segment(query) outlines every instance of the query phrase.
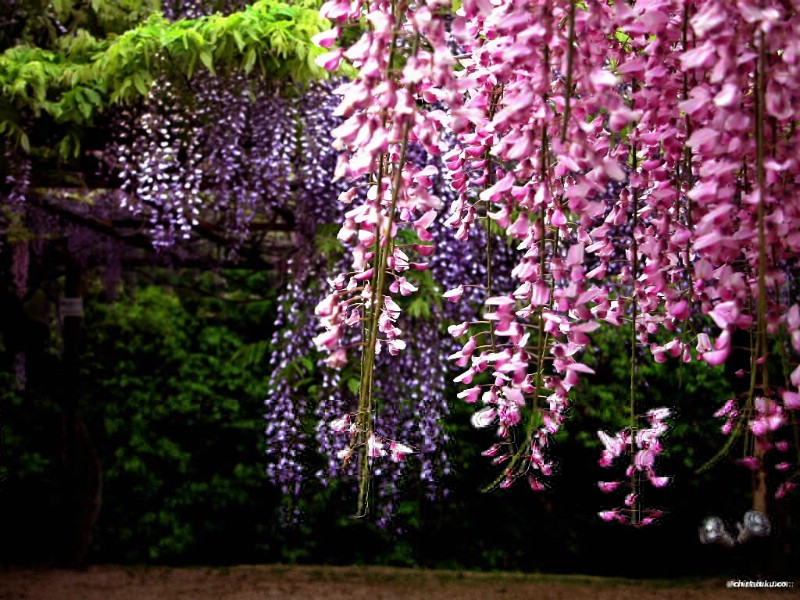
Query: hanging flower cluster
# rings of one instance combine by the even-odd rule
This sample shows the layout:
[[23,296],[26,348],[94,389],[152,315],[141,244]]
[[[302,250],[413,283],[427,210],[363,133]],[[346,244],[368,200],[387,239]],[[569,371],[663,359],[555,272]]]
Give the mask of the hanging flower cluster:
[[[123,182],[118,204],[148,219],[154,246],[163,249],[198,239],[197,230],[213,225],[221,243],[229,245],[231,257],[235,256],[252,231],[254,222],[270,222],[288,208],[294,166],[291,161],[296,154],[297,100],[283,97],[278,89],[264,81],[250,82],[239,74],[217,79],[207,75],[198,75],[191,83],[191,93],[177,91],[168,82],[155,86],[143,107],[123,110],[116,118],[117,140],[107,154],[107,160]],[[258,117],[265,114],[271,115],[269,122]]]
[[26,197],[30,186],[31,168],[31,161],[26,157],[20,155],[14,151],[9,143],[5,141],[2,145],[3,154],[2,159],[6,167],[6,172],[0,184],[0,193],[6,210],[0,213],[0,230],[5,234],[6,240],[1,240],[11,245],[11,271],[17,295],[21,298],[26,294],[28,282],[30,254],[28,241],[24,234],[24,226],[22,222],[27,204]]
[[[326,369],[312,349],[317,332],[312,310],[329,293],[324,283],[350,267],[334,253],[318,252],[328,226],[341,221],[350,208],[336,198],[351,191],[348,177],[331,184],[339,154],[331,146],[331,131],[346,122],[328,81],[303,87],[229,73],[212,76],[202,71],[186,81],[158,79],[141,104],[121,107],[110,116],[113,143],[95,156],[104,162],[102,173],[112,185],[91,193],[91,202],[74,202],[49,190],[47,201],[62,200],[51,213],[25,201],[31,162],[4,145],[11,167],[1,189],[5,206],[19,207],[23,236],[9,235],[8,212],[0,213],[0,227],[10,250],[19,293],[24,294],[28,252],[43,260],[54,231],[63,232],[70,258],[84,267],[102,265],[112,298],[125,259],[143,257],[148,243],[156,247],[164,264],[210,251],[229,264],[276,245],[290,257],[285,263],[286,287],[281,294],[269,356],[269,395],[265,400],[266,471],[269,477],[284,494],[297,496],[309,480],[327,485],[334,476],[357,475],[357,460],[343,467],[343,457],[352,451],[349,436],[326,425],[346,415],[356,415],[358,400],[352,390],[353,374]],[[450,348],[438,326],[444,317],[465,320],[464,311],[433,307],[423,316],[400,313],[425,278],[429,296],[434,293],[432,280],[447,282],[463,276],[480,282],[482,269],[459,263],[463,254],[448,231],[435,230],[432,221],[449,191],[427,162],[439,143],[435,116],[403,116],[400,108],[393,124],[368,115],[369,124],[379,124],[388,133],[382,153],[386,197],[397,188],[397,221],[402,241],[386,260],[393,274],[386,276],[387,291],[380,324],[390,344],[376,361],[375,401],[383,406],[365,443],[380,476],[371,490],[385,524],[403,484],[415,469],[427,494],[443,494],[439,479],[448,469],[443,419],[448,410],[445,393],[447,373],[436,366],[445,362]],[[419,47],[417,73],[410,67],[393,89],[408,100],[430,79],[451,74],[436,52]],[[164,15],[171,21],[244,8],[244,0],[192,0],[188,2],[162,1]],[[361,332],[356,328],[346,333],[339,351],[327,363],[338,366],[346,352],[360,343]],[[429,37],[437,26],[444,41],[441,19],[429,23],[424,9],[418,13],[420,31]],[[397,136],[405,137],[405,163],[399,162]],[[303,381],[321,373],[321,383],[306,391]],[[394,360],[385,360],[405,343],[413,347]],[[317,444],[327,462],[315,468]],[[396,44],[413,43],[414,36],[403,34]],[[367,197],[366,187],[353,198],[359,202]],[[309,423],[315,420],[325,424],[315,431]],[[395,69],[405,64],[398,53]],[[402,170],[400,184],[392,179]],[[442,251],[432,258],[435,245]]]
[[[329,368],[343,366],[339,356],[347,351],[325,353],[319,363],[314,365],[313,340],[317,335],[318,321],[309,317],[317,304],[329,295],[325,280],[333,278],[332,271],[348,269],[347,259],[330,262],[330,256],[320,254],[317,245],[324,229],[342,219],[350,206],[336,201],[338,196],[348,191],[351,183],[343,179],[330,184],[338,154],[331,146],[331,132],[344,121],[334,114],[338,103],[329,83],[311,85],[304,94],[291,101],[298,124],[292,144],[272,139],[275,147],[293,147],[289,162],[293,170],[292,210],[296,216],[294,238],[297,249],[289,265],[289,283],[282,293],[270,357],[270,396],[265,400],[267,428],[268,475],[288,495],[298,496],[308,477],[326,486],[333,478],[353,477],[359,474],[350,435],[357,418],[358,397],[351,388],[353,373]],[[424,318],[398,317],[396,323],[403,328],[403,339],[411,341],[412,349],[392,358],[388,352],[376,357],[375,399],[383,407],[374,424],[374,434],[365,441],[368,457],[380,463],[375,470],[377,479],[371,493],[378,508],[378,523],[387,526],[404,482],[414,468],[431,497],[442,493],[438,479],[448,469],[442,420],[447,411],[445,398],[446,374],[435,367],[443,362],[442,337],[438,327],[442,315],[437,314]],[[314,460],[308,432],[302,424],[312,412],[320,424],[316,432],[317,447],[325,460],[324,467],[312,473],[307,465]],[[296,383],[312,374],[311,370],[321,374],[320,386],[311,398]],[[428,156],[416,143],[408,147],[407,157],[414,166]],[[359,331],[347,332],[344,345],[358,345]],[[447,266],[433,261],[430,269],[438,280]],[[268,115],[254,115],[254,129],[269,123]],[[436,193],[447,193],[439,180],[433,184]],[[397,294],[402,302],[401,282],[395,279]],[[405,459],[414,453],[413,468]],[[268,133],[278,136],[274,127]]]
[[[386,457],[399,462],[415,450],[403,440],[390,440],[376,430],[374,384],[376,357],[384,351],[394,357],[407,347],[400,325],[401,309],[398,300],[419,290],[413,273],[426,270],[433,250],[431,228],[442,202],[431,191],[437,170],[433,165],[419,169],[409,158],[410,145],[417,144],[434,156],[442,150],[436,111],[418,107],[416,98],[449,88],[454,61],[446,43],[444,19],[436,13],[437,4],[374,1],[363,6],[363,14],[368,26],[359,40],[346,50],[339,48],[319,57],[318,64],[335,70],[344,56],[358,69],[358,77],[336,90],[343,98],[336,112],[344,121],[333,131],[335,148],[342,150],[334,176],[354,183],[339,199],[350,206],[338,238],[350,246],[353,259],[350,271],[330,280],[331,292],[315,310],[325,330],[314,339],[318,348],[329,352],[328,365],[343,366],[352,336],[347,331],[355,330],[356,344],[361,347],[361,377],[357,411],[335,419],[330,426],[350,439],[340,458],[349,461],[356,452],[362,484],[359,495],[359,513],[366,510],[369,500],[368,476],[376,459]],[[330,0],[321,8],[321,14],[337,24],[332,30],[318,35],[317,43],[330,47],[347,21],[362,18],[362,5],[338,0]]]
[[598,486],[603,493],[611,493],[623,488],[626,492],[623,507],[602,511],[598,514],[603,520],[643,526],[649,525],[663,515],[661,510],[642,508],[638,501],[643,476],[653,487],[660,488],[669,483],[670,478],[658,475],[655,470],[656,459],[664,451],[660,438],[668,431],[669,426],[665,421],[671,414],[670,408],[649,409],[645,415],[647,426],[636,430],[624,429],[613,436],[603,431],[598,431],[598,435],[604,447],[599,465],[605,468],[613,467],[617,459],[626,455],[632,456],[633,460],[625,470],[625,480],[599,481]]
[[[342,154],[336,175],[367,179],[366,189],[353,189],[341,198],[355,205],[346,216],[340,239],[353,245],[353,271],[332,281],[333,292],[318,308],[325,330],[316,341],[343,360],[341,337],[348,327],[363,327],[364,357],[385,345],[394,354],[406,346],[395,323],[399,312],[392,294],[412,293],[404,272],[415,263],[395,242],[399,227],[412,225],[424,243],[438,204],[413,198],[432,170],[409,171],[402,163],[408,138],[427,142],[421,124],[434,122],[450,147],[442,157],[455,198],[446,221],[460,242],[481,232],[503,231],[519,255],[509,274],[516,282],[500,287],[492,268],[493,235],[484,235],[488,266],[484,283],[456,282],[443,296],[455,304],[482,295],[483,318],[460,320],[448,330],[462,342],[451,358],[462,371],[454,381],[467,387],[458,396],[475,405],[474,426],[496,428],[500,441],[483,453],[503,468],[496,483],[504,488],[523,476],[538,490],[553,467],[546,451],[565,418],[571,388],[592,369],[580,360],[593,331],[607,324],[629,332],[631,389],[627,404],[631,425],[613,438],[604,433],[605,461],[628,454],[631,485],[625,509],[602,514],[641,526],[656,517],[639,506],[641,476],[660,488],[670,479],[653,471],[669,409],[648,409],[639,391],[637,364],[647,348],[656,361],[698,359],[715,366],[729,359],[737,330],[753,331],[751,386],[740,412],[725,411],[732,424],[746,417],[755,455],[775,447],[771,441],[797,407],[797,382],[787,376],[785,385],[770,383],[768,365],[772,339],[786,351],[784,365],[800,347],[797,276],[800,253],[800,166],[793,151],[797,144],[800,29],[798,7],[786,2],[652,0],[635,2],[583,3],[575,0],[465,1],[442,31],[433,6],[398,1],[363,5],[369,29],[350,49],[332,49],[325,59],[333,67],[346,57],[360,69],[360,78],[344,87],[341,114],[348,119],[335,131]],[[370,453],[373,373],[368,362],[361,381],[362,404],[355,416],[352,443]],[[332,0],[321,9],[338,27],[320,42],[331,48],[342,24],[362,16],[362,5]],[[638,428],[639,414],[645,414],[648,426]]]
[[[329,293],[317,283],[335,279],[328,256],[320,256],[317,245],[326,225],[342,220],[350,205],[337,202],[337,197],[358,198],[345,177],[331,185],[338,154],[331,146],[331,134],[346,123],[328,83],[312,84],[306,89],[279,89],[273,83],[230,75],[218,79],[199,74],[190,82],[191,94],[176,94],[167,89],[157,89],[141,110],[122,113],[117,124],[120,134],[113,153],[127,192],[121,202],[151,219],[155,239],[163,248],[177,249],[197,239],[197,228],[213,222],[234,254],[258,226],[276,219],[290,222],[292,253],[287,265],[289,282],[280,299],[280,309],[270,347],[270,395],[266,400],[267,474],[286,495],[299,496],[313,456],[304,421],[311,412],[326,424],[316,432],[316,441],[329,464],[312,475],[324,485],[334,476],[355,475],[355,461],[342,468],[343,459],[351,452],[349,437],[326,426],[354,410],[349,378],[323,370],[323,382],[312,400],[295,387],[297,381],[322,365],[311,366],[313,341],[326,349],[325,337],[317,336],[315,321],[306,317]],[[425,126],[409,126],[404,177],[410,174],[420,181],[398,186],[421,199],[424,210],[414,209],[405,191],[397,197],[398,210],[415,215],[420,238],[386,259],[394,273],[382,312],[380,344],[387,350],[384,354],[397,354],[407,339],[418,339],[424,348],[406,354],[401,361],[374,363],[384,384],[375,393],[384,408],[372,438],[362,440],[373,458],[386,457],[379,483],[373,490],[386,521],[407,467],[402,459],[414,449],[422,480],[432,495],[438,487],[437,475],[448,468],[441,419],[446,412],[444,372],[431,373],[431,366],[441,361],[437,320],[402,318],[392,296],[402,299],[416,289],[412,273],[423,270],[434,246],[428,229],[440,200],[425,187],[442,184],[420,162],[433,148]],[[326,366],[342,367],[349,347],[358,345],[358,330],[335,336],[340,345],[327,353]],[[186,207],[181,198],[192,198],[197,208]],[[387,170],[385,191],[393,185]],[[412,407],[420,422],[403,407]]]

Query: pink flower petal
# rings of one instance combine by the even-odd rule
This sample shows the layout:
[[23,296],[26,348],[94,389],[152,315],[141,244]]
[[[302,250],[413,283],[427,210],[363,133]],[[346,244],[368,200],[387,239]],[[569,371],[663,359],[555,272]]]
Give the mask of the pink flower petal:
[[489,427],[495,422],[497,414],[497,410],[491,407],[487,407],[473,414],[471,418],[471,425],[477,429]]
[[597,484],[600,490],[605,493],[610,493],[617,489],[621,485],[621,481],[613,481],[609,482],[603,481],[598,481]]
[[312,37],[311,41],[315,44],[324,48],[328,49],[333,46],[341,31],[340,27],[337,26],[333,28],[319,33]]
[[315,64],[329,71],[334,71],[338,69],[342,59],[343,53],[343,49],[338,49],[318,56],[315,60]]
[[700,128],[693,132],[690,138],[687,140],[686,145],[693,149],[695,149],[703,145],[713,143],[718,139],[719,132],[710,128]]
[[652,468],[655,463],[655,453],[651,450],[642,450],[637,453],[635,458],[635,462],[637,469],[642,470],[648,470]]
[[660,488],[665,486],[671,481],[671,477],[659,476],[654,475],[649,477],[650,483],[655,487]]
[[797,484],[792,482],[783,482],[779,487],[775,494],[775,499],[781,499],[785,497],[789,493],[797,487]]
[[475,386],[462,391],[457,394],[458,398],[463,400],[468,403],[475,403],[480,395],[481,390],[480,386]]
[[783,402],[786,409],[795,410],[800,409],[800,393],[786,390],[782,395]]
[[449,290],[443,294],[443,298],[451,302],[459,302],[464,292],[464,288],[463,285],[460,285],[455,288]]
[[743,466],[753,471],[758,471],[761,467],[761,462],[756,458],[751,456],[742,458],[736,461],[739,465]]
[[724,363],[727,359],[730,353],[730,347],[719,350],[715,350],[710,352],[706,352],[702,354],[702,360],[708,364],[712,366],[718,366]]

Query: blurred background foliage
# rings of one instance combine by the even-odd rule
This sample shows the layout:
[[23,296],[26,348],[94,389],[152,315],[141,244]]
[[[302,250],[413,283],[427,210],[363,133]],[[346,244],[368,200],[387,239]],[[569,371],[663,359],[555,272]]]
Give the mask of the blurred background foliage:
[[[352,483],[338,482],[326,488],[309,480],[299,499],[283,498],[265,477],[263,402],[267,399],[268,359],[277,298],[276,284],[265,274],[242,271],[174,272],[151,269],[127,280],[118,300],[110,302],[100,280],[87,279],[81,355],[80,415],[94,442],[103,474],[103,499],[89,559],[94,562],[190,564],[285,562],[341,564],[366,563],[445,568],[508,569],[634,576],[666,576],[739,572],[753,561],[754,546],[731,551],[699,544],[696,531],[702,518],[714,513],[733,523],[749,508],[749,475],[727,458],[700,476],[694,472],[725,442],[711,413],[732,393],[726,372],[697,364],[643,362],[640,372],[646,406],[673,406],[677,412],[659,471],[676,478],[666,489],[646,491],[645,504],[667,511],[661,524],[638,531],[599,521],[595,513],[615,502],[598,491],[595,482],[610,476],[596,465],[601,447],[594,431],[618,429],[625,411],[628,370],[626,342],[617,332],[599,333],[587,361],[598,372],[577,388],[569,426],[553,449],[559,466],[548,490],[536,495],[521,485],[503,492],[482,493],[496,471],[479,452],[493,443],[491,432],[473,430],[469,424],[471,409],[454,397],[448,419],[452,472],[441,482],[442,496],[432,502],[413,480],[408,482],[391,525],[382,530],[368,520],[349,518],[353,507]],[[27,352],[25,389],[14,372],[14,356],[0,347],[5,482],[0,497],[0,553],[5,564],[58,561],[61,506],[59,479],[59,407],[54,397],[59,387],[61,352],[58,323],[50,322],[50,336],[40,353]],[[35,295],[26,306],[28,318],[43,313]],[[311,381],[316,375],[316,355],[303,362]],[[318,387],[305,383],[303,393],[313,395]],[[309,451],[308,461],[322,460]]]

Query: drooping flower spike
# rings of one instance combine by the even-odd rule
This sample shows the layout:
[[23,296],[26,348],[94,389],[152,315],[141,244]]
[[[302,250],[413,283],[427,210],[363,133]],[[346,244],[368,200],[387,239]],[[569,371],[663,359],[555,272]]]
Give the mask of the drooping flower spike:
[[[422,242],[428,241],[435,203],[424,204],[427,170],[404,169],[402,139],[413,139],[442,158],[454,197],[444,223],[465,245],[478,237],[485,241],[486,278],[481,291],[457,280],[443,289],[446,303],[480,311],[448,328],[461,347],[452,353],[463,400],[475,404],[474,426],[494,429],[499,439],[486,453],[502,470],[494,485],[505,487],[524,477],[537,490],[551,469],[550,439],[563,425],[578,378],[593,372],[580,356],[599,326],[626,327],[630,350],[631,390],[627,405],[631,425],[615,435],[602,433],[604,467],[629,458],[625,507],[603,517],[642,525],[658,516],[639,507],[643,480],[662,488],[671,478],[655,473],[669,409],[649,409],[638,393],[637,362],[646,347],[657,362],[701,360],[714,367],[729,359],[736,330],[753,330],[753,391],[742,405],[724,410],[727,431],[737,432],[742,418],[761,451],[797,406],[797,380],[776,390],[768,380],[769,336],[785,332],[790,348],[800,350],[800,308],[791,283],[800,254],[797,161],[792,152],[797,141],[799,21],[796,8],[780,3],[660,0],[632,3],[581,3],[574,0],[468,1],[456,11],[448,30],[436,16],[445,3],[371,3],[366,14],[370,27],[363,40],[343,53],[361,69],[360,78],[346,87],[339,147],[350,152],[341,157],[336,175],[369,178],[367,200],[348,214],[342,236],[353,243],[355,281],[342,288],[343,298],[358,294],[363,309],[381,315],[385,295],[383,274],[391,257],[389,294],[402,293],[401,272],[414,261],[390,248],[396,227],[412,226]],[[412,36],[405,46],[389,49],[405,55],[403,71],[384,70],[387,32],[400,30]],[[503,275],[494,268],[494,256],[507,244],[514,250],[514,265]],[[330,17],[340,23],[353,15],[355,5],[337,1],[326,5]],[[386,344],[400,337],[390,313],[381,322]],[[342,320],[328,326],[326,342],[343,331]],[[615,482],[603,482],[603,491],[616,490]],[[500,286],[501,276],[511,276],[513,283]],[[401,208],[399,220],[386,211]]]

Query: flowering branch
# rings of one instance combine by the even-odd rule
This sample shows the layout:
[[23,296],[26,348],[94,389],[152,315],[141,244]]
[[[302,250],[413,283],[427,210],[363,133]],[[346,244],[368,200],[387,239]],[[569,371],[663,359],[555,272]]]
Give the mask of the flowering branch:
[[[373,4],[367,18],[374,26],[366,42],[346,52],[359,66],[364,81],[381,72],[384,79],[357,97],[381,99],[386,89],[405,91],[408,107],[398,112],[421,120],[396,121],[397,107],[381,114],[394,148],[375,162],[360,148],[371,139],[362,129],[368,121],[383,138],[369,111],[342,110],[352,120],[340,130],[340,145],[355,155],[340,164],[340,175],[371,175],[374,206],[366,213],[352,210],[341,237],[370,240],[354,249],[354,283],[339,279],[336,293],[343,298],[368,281],[369,295],[359,292],[365,338],[361,396],[354,441],[364,454],[373,433],[371,389],[375,386],[373,354],[392,315],[380,320],[390,297],[383,290],[393,260],[405,261],[391,241],[395,224],[408,223],[416,205],[405,205],[402,171],[408,144],[423,140],[417,124],[433,120],[451,147],[443,156],[455,198],[445,223],[462,244],[481,236],[486,258],[484,296],[464,280],[446,291],[443,298],[463,308],[479,303],[485,309],[481,319],[465,319],[448,329],[463,344],[450,358],[463,370],[453,381],[466,386],[457,396],[478,406],[471,421],[478,428],[497,426],[498,441],[483,453],[503,469],[493,486],[506,487],[525,475],[536,490],[553,467],[546,455],[550,439],[562,427],[571,391],[580,376],[593,371],[579,360],[592,332],[603,325],[627,327],[630,350],[629,426],[617,434],[602,434],[605,467],[623,453],[628,453],[626,508],[604,512],[604,518],[640,526],[655,521],[658,511],[640,508],[639,495],[644,476],[657,488],[670,481],[654,471],[670,409],[645,407],[638,391],[639,349],[646,344],[657,362],[701,360],[715,367],[730,357],[734,331],[755,330],[752,401],[743,412],[725,411],[729,432],[745,431],[739,423],[748,413],[750,432],[760,439],[784,424],[784,413],[800,404],[798,391],[782,390],[783,406],[777,404],[766,375],[769,337],[783,323],[796,349],[800,349],[800,307],[794,298],[772,301],[766,294],[782,288],[800,254],[800,239],[789,231],[800,215],[793,203],[780,205],[774,198],[793,194],[786,171],[798,167],[790,151],[800,85],[791,87],[795,47],[772,33],[794,27],[796,11],[778,3],[660,0],[644,3],[579,3],[575,0],[530,0],[520,3],[465,0],[448,27],[426,28],[440,5]],[[504,249],[493,230],[504,231],[516,263],[508,271],[517,288],[502,286],[494,255]],[[438,70],[408,72],[420,64],[417,44],[442,50]],[[388,63],[368,55],[379,31],[388,32],[381,48],[391,48]],[[353,5],[331,0],[322,14],[353,16]],[[767,156],[766,125],[773,120],[772,156]],[[413,224],[429,226],[434,220],[428,211]],[[404,60],[405,89],[394,78]],[[331,321],[322,345],[337,338]],[[605,492],[623,485],[619,480],[600,485]],[[477,232],[472,225],[484,217],[487,226]],[[414,43],[401,43],[406,35],[418,36]],[[652,341],[664,331],[666,342]],[[436,110],[419,110],[434,102]]]

